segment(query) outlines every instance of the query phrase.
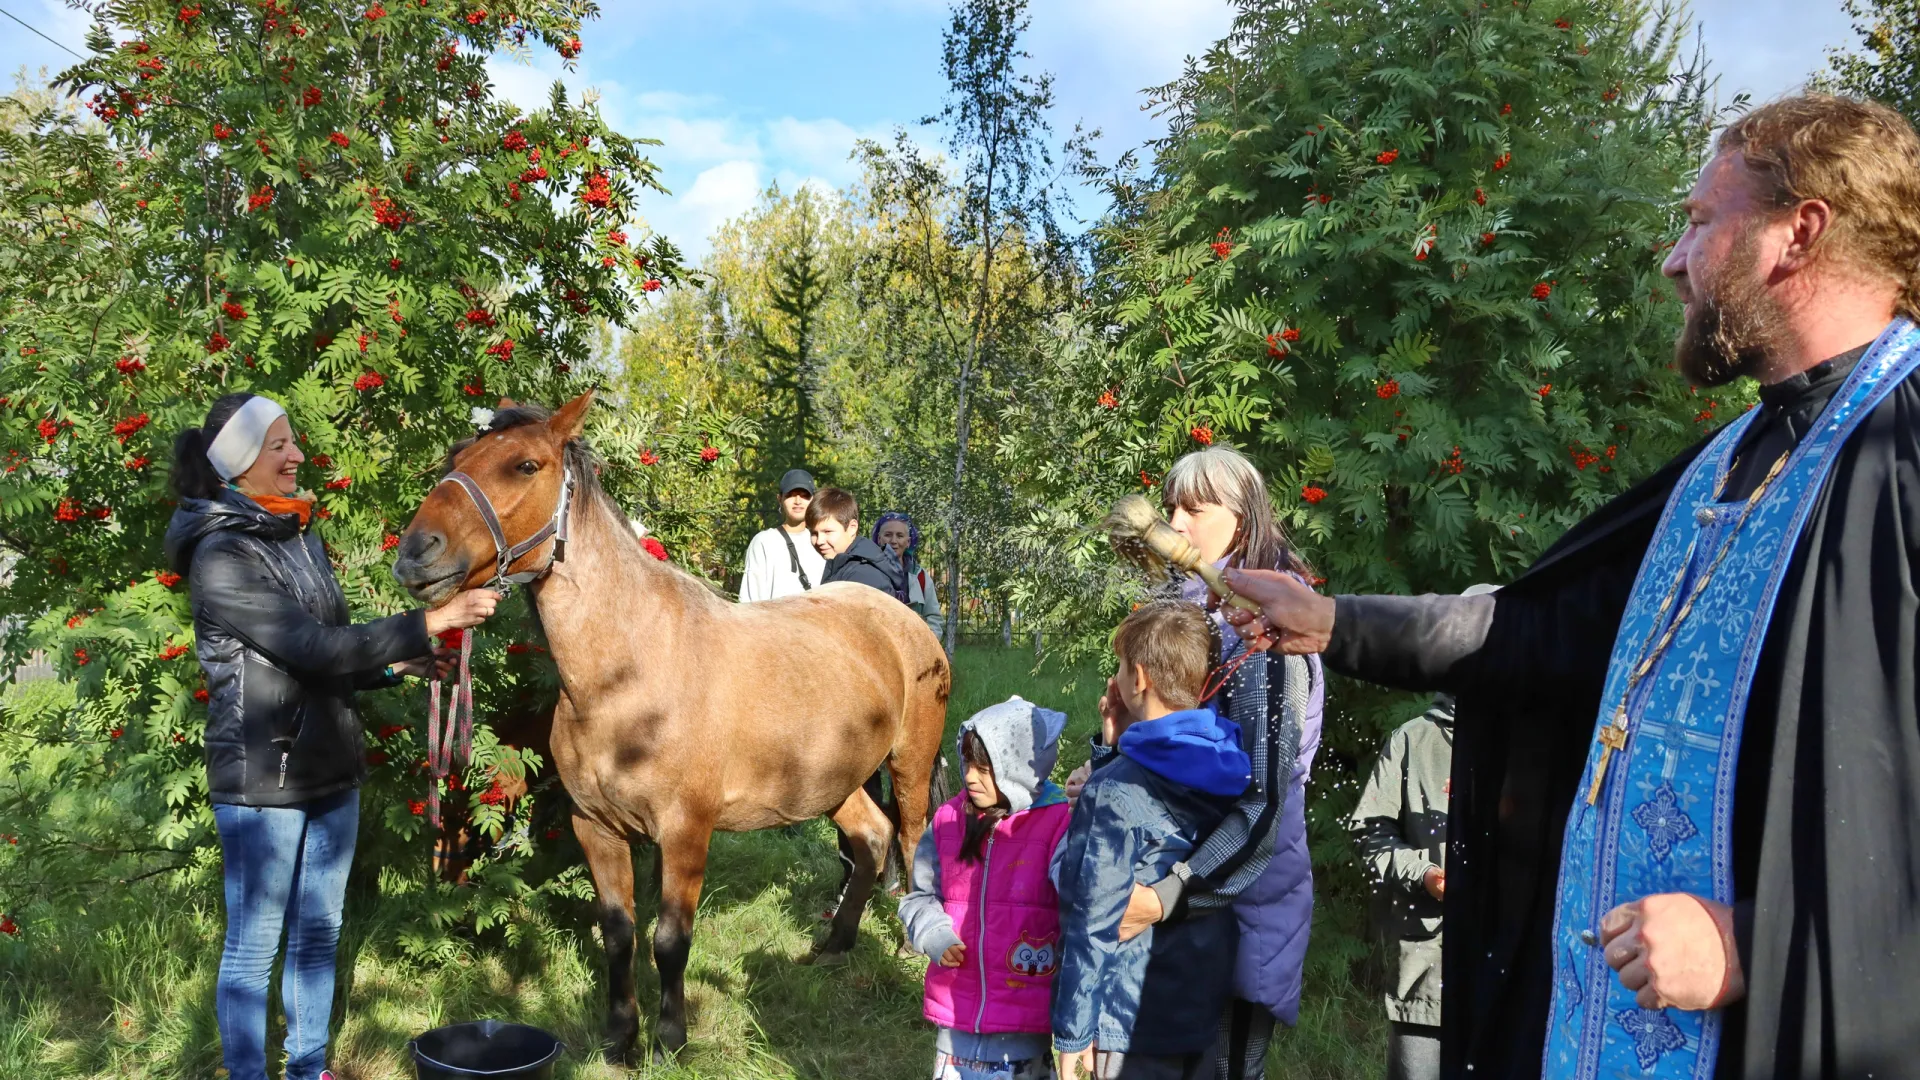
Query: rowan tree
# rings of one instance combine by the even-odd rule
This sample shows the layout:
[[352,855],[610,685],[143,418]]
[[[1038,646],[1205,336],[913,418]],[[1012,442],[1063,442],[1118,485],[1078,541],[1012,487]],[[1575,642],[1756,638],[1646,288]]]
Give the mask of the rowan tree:
[[[350,8],[275,0],[247,4],[120,1],[101,5],[87,60],[58,77],[91,111],[89,124],[46,110],[0,134],[0,536],[11,570],[0,590],[7,660],[42,651],[78,693],[77,705],[17,719],[20,737],[61,751],[48,777],[0,792],[0,828],[49,860],[75,856],[69,883],[187,863],[211,838],[200,746],[205,710],[185,585],[163,562],[161,539],[174,506],[165,484],[173,434],[201,422],[213,397],[238,390],[272,393],[287,405],[309,461],[302,482],[318,494],[318,526],[357,618],[393,612],[410,603],[388,574],[397,535],[440,474],[445,450],[502,396],[555,404],[607,377],[606,331],[682,277],[676,248],[631,220],[634,195],[657,185],[644,143],[608,129],[591,96],[571,100],[558,82],[546,106],[529,114],[495,94],[486,74],[487,57],[550,48],[570,63],[592,3],[387,0]],[[731,472],[753,427],[725,414],[618,409],[595,411],[588,435],[606,460],[604,482],[643,519],[657,501],[665,471],[687,498]],[[423,694],[417,689],[363,698],[373,776],[364,813],[396,843],[421,831]],[[551,685],[530,617],[518,602],[482,632],[476,672],[482,713],[536,705]],[[48,807],[64,793],[108,791],[149,835],[88,840]],[[477,799],[479,821],[515,854],[531,851],[527,807]],[[651,523],[673,554],[711,530],[698,514],[668,513]],[[468,787],[523,764],[482,732]],[[507,868],[495,901],[517,889]]]
[[[1510,580],[1571,524],[1728,419],[1746,403],[1725,391],[1695,393],[1670,369],[1681,306],[1658,268],[1682,226],[1676,207],[1700,165],[1713,118],[1700,65],[1681,55],[1682,20],[1631,1],[1269,0],[1243,3],[1232,34],[1153,96],[1171,124],[1142,170],[1125,161],[1105,175],[1114,204],[1097,237],[1094,308],[1059,348],[1055,385],[1010,432],[1034,435],[1009,453],[1035,463],[1054,495],[1023,538],[1045,570],[1022,583],[1022,609],[1046,618],[1063,647],[1105,654],[1104,635],[1139,592],[1090,525],[1120,493],[1156,490],[1162,473],[1181,453],[1220,442],[1245,449],[1268,476],[1278,515],[1328,591],[1413,593]],[[1355,791],[1351,770],[1422,703],[1336,682],[1315,794],[1316,845],[1324,868],[1351,864],[1337,818]],[[1358,953],[1358,937],[1330,934],[1334,955]]]
[[1243,446],[1266,468],[1284,521],[1332,587],[1346,592],[1444,588],[1511,577],[1567,526],[1727,418],[1737,402],[1725,393],[1695,394],[1670,368],[1680,305],[1658,268],[1681,223],[1675,208],[1701,161],[1712,118],[1698,66],[1680,66],[1680,23],[1631,4],[1462,5],[1434,0],[1391,5],[1288,1],[1245,4],[1232,36],[1157,97],[1174,120],[1146,175],[1123,166],[1106,174],[1114,210],[1100,231],[1092,339],[1063,352],[1059,369],[1079,394],[1064,441],[1056,427],[1034,429],[1087,453],[1056,455],[1052,476],[1063,481],[1097,459],[1105,482],[1067,486],[1102,497],[1150,487],[1175,456],[1218,440]]

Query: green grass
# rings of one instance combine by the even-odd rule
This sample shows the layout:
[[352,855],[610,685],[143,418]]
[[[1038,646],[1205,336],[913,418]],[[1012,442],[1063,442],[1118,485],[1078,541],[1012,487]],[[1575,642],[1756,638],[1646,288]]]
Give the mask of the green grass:
[[[340,962],[344,1018],[338,1013],[332,1063],[341,1080],[395,1080],[412,1075],[406,1040],[441,1023],[494,1015],[556,1031],[569,1046],[556,1075],[574,1080],[638,1075],[670,1080],[789,1078],[917,1080],[929,1071],[932,1035],[919,1013],[924,960],[904,953],[892,900],[876,898],[849,966],[822,970],[797,963],[811,944],[839,876],[829,825],[818,821],[801,830],[716,836],[687,978],[692,1020],[691,1044],[672,1067],[624,1071],[604,1062],[597,1045],[604,1004],[599,946],[584,905],[561,905],[552,924],[529,926],[511,944],[496,932],[469,942],[452,963],[409,960],[398,939],[423,918],[414,898],[363,887],[350,896]],[[197,871],[103,893],[57,916],[36,918],[17,938],[0,938],[0,1080],[103,1078],[184,1080],[222,1075],[212,996],[223,928],[216,863]],[[1277,1041],[1269,1076],[1324,1078],[1379,1075],[1386,1029],[1378,998],[1311,966],[1300,1026]],[[977,649],[960,656],[948,725],[1014,693],[1067,712],[1071,721],[1062,745],[1062,772],[1083,759],[1103,681],[1093,674],[1032,676],[1030,651]],[[657,1001],[651,967],[643,958],[639,973],[643,1016]]]

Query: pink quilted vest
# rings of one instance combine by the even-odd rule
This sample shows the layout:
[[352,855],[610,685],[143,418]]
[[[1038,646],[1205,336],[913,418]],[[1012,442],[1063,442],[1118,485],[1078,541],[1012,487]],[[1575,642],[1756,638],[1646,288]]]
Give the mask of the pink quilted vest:
[[974,1033],[1047,1032],[1051,1029],[1049,1012],[1052,984],[1060,949],[1058,897],[1047,875],[1052,856],[1067,830],[1071,807],[1064,802],[1017,813],[999,822],[976,863],[958,858],[965,833],[965,793],[938,808],[931,824],[940,861],[943,904],[965,946],[965,961],[957,968],[943,967],[935,957],[927,973],[924,1014],[935,1025]]

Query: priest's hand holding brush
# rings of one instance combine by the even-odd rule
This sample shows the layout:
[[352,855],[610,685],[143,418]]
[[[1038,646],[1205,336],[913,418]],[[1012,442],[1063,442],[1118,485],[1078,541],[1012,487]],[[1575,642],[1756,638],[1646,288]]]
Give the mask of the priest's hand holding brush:
[[1222,601],[1222,616],[1258,651],[1276,647],[1284,654],[1299,655],[1322,652],[1329,640],[1334,614],[1334,600],[1317,594],[1294,574],[1272,569],[1217,568],[1190,539],[1166,523],[1144,497],[1132,494],[1116,503],[1103,524],[1116,553],[1154,574],[1165,575],[1177,570],[1202,579],[1211,593]]
[[[1166,521],[1146,498],[1131,494],[1117,501],[1101,525],[1116,553],[1158,579],[1170,578],[1176,570],[1202,579],[1214,595],[1239,608],[1244,619],[1258,616],[1258,604],[1236,595],[1213,563],[1220,560],[1240,532],[1238,515],[1217,504],[1176,511],[1187,530],[1177,529]],[[1121,725],[1126,708],[1115,677],[1110,679],[1099,705],[1105,730]],[[1092,767],[1090,762],[1076,769],[1066,780],[1065,790],[1069,800],[1076,799]],[[1217,553],[1202,552],[1201,544],[1223,548]]]
[[1224,617],[1256,649],[1270,649],[1286,655],[1308,655],[1323,652],[1330,642],[1336,606],[1333,598],[1320,595],[1292,574],[1272,570],[1229,568],[1222,573],[1225,583],[1242,600],[1250,602],[1257,610],[1249,610],[1238,605],[1224,613]]

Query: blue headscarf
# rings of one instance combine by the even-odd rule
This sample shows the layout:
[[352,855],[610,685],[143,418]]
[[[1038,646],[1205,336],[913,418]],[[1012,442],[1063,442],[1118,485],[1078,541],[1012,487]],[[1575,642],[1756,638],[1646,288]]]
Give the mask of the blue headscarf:
[[890,511],[881,515],[874,526],[870,538],[891,556],[893,548],[879,542],[880,530],[891,521],[904,521],[909,526],[909,543],[903,557],[898,560],[910,578],[919,568],[917,561],[917,552],[921,538],[920,531],[909,515],[902,512]]

